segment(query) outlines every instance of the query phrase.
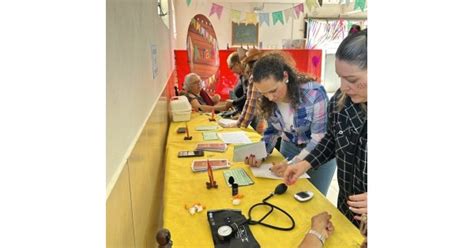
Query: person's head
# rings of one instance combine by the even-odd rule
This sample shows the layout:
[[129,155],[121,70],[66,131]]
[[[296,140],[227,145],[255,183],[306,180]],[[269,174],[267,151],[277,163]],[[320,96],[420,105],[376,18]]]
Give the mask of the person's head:
[[348,34],[350,35],[351,34],[359,32],[361,29],[360,25],[354,24],[353,24],[350,29]]
[[243,71],[243,67],[240,60],[238,52],[232,52],[227,58],[227,64],[229,69],[233,72],[237,74],[242,75]]
[[255,48],[251,48],[251,49],[247,51],[245,56],[242,62],[244,66],[244,68],[243,75],[248,79],[249,79],[252,73],[253,68],[256,61],[261,58],[264,54],[264,52]]
[[335,61],[336,72],[341,80],[341,84],[340,89],[342,93],[338,103],[339,108],[341,109],[347,96],[351,99],[353,103],[363,103],[367,102],[367,29],[359,32],[352,34],[345,38],[339,46],[336,52],[336,63]]
[[253,69],[253,74],[254,86],[258,92],[260,92],[263,96],[260,103],[260,107],[265,117],[267,117],[272,114],[275,109],[275,102],[285,102],[290,103],[293,108],[296,108],[300,101],[300,84],[305,83],[314,79],[308,77],[296,71],[285,58],[282,54],[276,53],[272,53],[263,57],[257,61]]
[[186,91],[196,94],[200,94],[199,93],[201,90],[201,84],[202,80],[201,80],[200,76],[195,73],[190,73],[185,76],[183,87]]

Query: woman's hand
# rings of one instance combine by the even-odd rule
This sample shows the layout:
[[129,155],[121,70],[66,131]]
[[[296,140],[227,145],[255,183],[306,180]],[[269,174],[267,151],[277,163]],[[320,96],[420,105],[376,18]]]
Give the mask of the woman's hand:
[[257,159],[256,160],[255,155],[251,154],[250,156],[245,158],[244,163],[250,165],[252,167],[260,167],[260,166],[263,161],[263,159]]
[[272,173],[276,175],[276,176],[283,177],[285,171],[288,166],[289,165],[285,162],[280,163],[276,164],[277,163],[272,162],[272,167],[269,169],[273,172]]
[[347,202],[348,206],[349,204],[349,209],[356,214],[354,218],[355,219],[360,221],[361,219],[361,215],[363,214],[367,214],[367,192],[364,193],[355,195],[353,195],[349,196],[349,200]]
[[310,163],[304,160],[300,161],[295,164],[287,167],[283,175],[285,184],[290,185],[294,184],[299,177],[309,169],[311,168],[311,167]]
[[312,217],[311,221],[312,223],[311,228],[319,233],[324,236],[325,240],[326,239],[332,234],[334,230],[334,226],[330,220],[332,216],[326,212],[323,212],[319,214]]

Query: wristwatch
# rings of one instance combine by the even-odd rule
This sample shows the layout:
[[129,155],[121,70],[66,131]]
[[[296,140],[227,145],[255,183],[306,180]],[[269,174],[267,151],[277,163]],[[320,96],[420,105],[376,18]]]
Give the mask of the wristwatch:
[[308,232],[308,234],[311,234],[315,236],[320,240],[323,245],[324,245],[325,241],[325,237],[323,235],[316,231],[312,229],[311,228]]

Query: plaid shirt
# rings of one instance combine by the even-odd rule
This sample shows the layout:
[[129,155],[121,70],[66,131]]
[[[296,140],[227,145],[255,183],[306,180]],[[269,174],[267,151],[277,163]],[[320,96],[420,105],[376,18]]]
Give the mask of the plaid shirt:
[[311,164],[313,168],[317,168],[336,156],[338,170],[337,174],[339,187],[338,204],[338,209],[351,221],[357,226],[359,226],[358,221],[354,220],[353,212],[349,210],[347,203],[348,196],[367,192],[367,134],[366,130],[367,126],[367,114],[359,104],[354,104],[349,97],[348,97],[342,110],[338,113],[336,104],[338,97],[342,94],[340,90],[331,98],[328,109],[328,122],[327,133],[316,147],[305,159]]
[[265,141],[267,153],[270,155],[277,141],[277,138],[281,136],[283,140],[290,142],[299,147],[304,147],[296,157],[300,160],[304,159],[316,146],[321,139],[323,138],[326,131],[327,121],[327,108],[328,98],[325,90],[323,86],[316,82],[308,82],[308,83],[300,85],[300,92],[301,96],[300,103],[294,111],[293,123],[291,130],[286,130],[283,121],[283,117],[279,109],[277,108],[267,121],[268,122],[268,126],[263,135],[263,140]]
[[247,128],[253,119],[255,115],[256,110],[257,100],[261,95],[254,87],[253,76],[251,76],[248,81],[247,95],[244,107],[239,118],[237,122],[237,127],[242,127]]

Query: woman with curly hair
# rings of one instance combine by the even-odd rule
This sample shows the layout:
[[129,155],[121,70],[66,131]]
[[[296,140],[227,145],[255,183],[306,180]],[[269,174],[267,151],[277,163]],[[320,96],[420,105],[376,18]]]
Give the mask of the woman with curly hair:
[[[303,160],[316,146],[326,133],[327,119],[327,111],[328,98],[324,87],[312,78],[296,71],[293,67],[291,62],[283,55],[278,53],[271,53],[258,60],[253,69],[254,86],[262,96],[259,102],[259,109],[261,116],[267,120],[268,126],[263,135],[263,139],[266,144],[267,154],[271,154],[279,136],[282,137],[280,151],[289,161],[272,166],[272,171],[281,177],[289,164]],[[322,194],[326,195],[336,167],[334,159],[317,170],[308,172],[311,182],[320,190]],[[263,162],[251,156],[245,162],[251,166],[258,166]]]

